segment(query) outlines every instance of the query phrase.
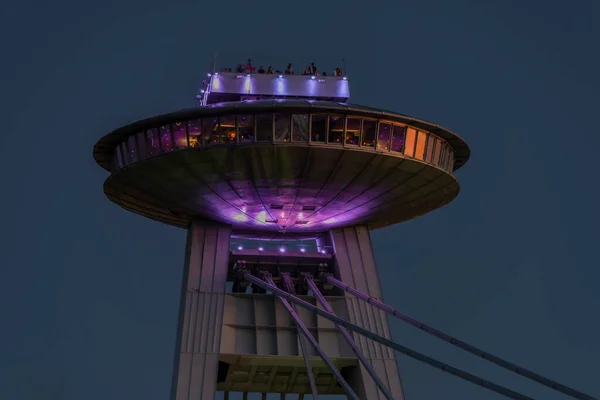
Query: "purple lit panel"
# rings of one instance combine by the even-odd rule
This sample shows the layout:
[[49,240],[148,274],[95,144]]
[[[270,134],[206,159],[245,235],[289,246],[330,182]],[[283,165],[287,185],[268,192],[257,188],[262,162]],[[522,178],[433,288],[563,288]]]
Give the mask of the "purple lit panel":
[[169,152],[173,150],[173,144],[171,135],[170,126],[168,125],[164,125],[159,128],[160,139],[161,143],[161,148],[163,152]]
[[391,150],[395,152],[403,152],[404,148],[404,144],[406,131],[406,127],[398,125],[393,125],[392,140],[391,146]]
[[174,147],[179,149],[188,148],[188,143],[186,133],[186,122],[177,122],[172,125],[172,134],[174,143]]
[[378,131],[377,148],[379,150],[389,150],[391,133],[391,124],[380,122]]
[[200,147],[202,142],[201,133],[201,128],[202,120],[200,119],[193,120],[187,121],[187,127],[189,139],[189,147]]
[[128,138],[127,144],[128,156],[130,163],[134,163],[134,162],[138,161],[138,154],[136,140],[136,136],[134,135]]
[[153,128],[148,130],[146,135],[147,141],[146,140],[148,152],[149,155],[155,155],[160,154],[161,150],[159,137],[158,130],[157,128]]

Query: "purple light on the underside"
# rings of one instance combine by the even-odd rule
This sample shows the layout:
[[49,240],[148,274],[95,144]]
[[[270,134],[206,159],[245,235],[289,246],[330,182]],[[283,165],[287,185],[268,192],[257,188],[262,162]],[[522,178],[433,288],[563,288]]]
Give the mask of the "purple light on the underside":
[[303,218],[303,214],[301,211],[298,215],[298,218]]
[[242,212],[245,213],[246,213],[247,209],[246,207],[242,207]]
[[332,217],[333,218],[330,218],[324,221],[327,224],[331,224],[336,222],[336,218]]

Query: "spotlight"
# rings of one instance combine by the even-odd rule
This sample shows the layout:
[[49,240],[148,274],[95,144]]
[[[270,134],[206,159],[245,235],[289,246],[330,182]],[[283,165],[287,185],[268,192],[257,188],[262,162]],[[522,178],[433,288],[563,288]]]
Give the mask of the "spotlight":
[[285,218],[285,213],[283,212],[280,214],[281,218]]
[[250,74],[245,75],[248,77],[250,77]]
[[239,251],[243,250],[243,245],[242,247],[241,245],[237,247],[237,250],[241,250]]
[[217,72],[214,73],[215,77],[216,76],[220,74]]
[[284,76],[280,75],[277,77],[281,78]]
[[313,75],[312,77],[311,75],[311,79],[314,80],[317,78]]
[[265,249],[261,246],[259,246],[258,249],[259,251],[263,251]]
[[327,251],[323,249],[322,251],[321,249],[321,253],[323,254],[327,254]]
[[242,207],[242,212],[245,213],[246,213],[247,209],[246,207]]
[[344,76],[342,79],[345,80],[347,80],[347,77]]
[[286,251],[285,247],[280,247],[279,250],[282,254],[283,253]]
[[208,73],[207,76],[210,77],[213,75],[210,73]]
[[303,218],[303,214],[301,211],[298,215],[298,218]]
[[304,252],[303,253],[307,250],[306,249],[302,247],[301,249],[300,247],[300,252]]

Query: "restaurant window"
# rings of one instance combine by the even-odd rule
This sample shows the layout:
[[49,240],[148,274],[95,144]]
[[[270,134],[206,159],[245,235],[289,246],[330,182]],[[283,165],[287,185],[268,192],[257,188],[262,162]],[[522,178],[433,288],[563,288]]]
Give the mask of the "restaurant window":
[[428,136],[425,132],[419,131],[418,133],[415,151],[415,158],[422,160],[424,159],[425,151],[426,147],[427,137]]
[[435,143],[436,139],[433,135],[429,134],[428,137],[426,147],[425,156],[425,160],[429,163],[431,163],[433,158]]
[[130,162],[128,156],[127,144],[126,142],[122,142],[119,146],[119,149],[121,154],[121,158],[123,162],[123,165],[126,166],[130,164]]
[[236,135],[235,116],[220,116],[219,119],[219,123],[217,131],[218,142],[222,144],[233,143],[237,143]]
[[446,161],[447,155],[447,147],[444,143],[444,145],[442,145],[440,158],[439,163],[439,167],[443,169]]
[[200,147],[202,142],[201,133],[201,128],[202,120],[200,119],[193,120],[187,121],[187,126],[189,141],[189,146],[193,148],[196,147]]
[[138,161],[138,155],[136,141],[136,137],[137,136],[133,135],[128,138],[127,145],[128,154],[129,160],[132,163]]
[[326,138],[327,126],[327,115],[322,115],[316,114],[311,116],[311,142],[315,142],[324,143]]
[[292,115],[292,136],[294,142],[308,142],[309,128],[309,116],[305,114],[301,115]]
[[347,118],[346,125],[346,134],[345,143],[348,145],[359,145],[360,139],[361,119],[357,118],[353,118],[349,117],[351,118]]
[[171,138],[170,126],[168,125],[164,125],[159,127],[159,131],[161,143],[161,150],[164,152],[169,152],[173,150],[172,137]]
[[122,155],[121,157],[119,146],[116,146],[114,152],[113,157],[115,164],[115,170],[117,170],[123,168],[124,164],[123,166]]
[[345,125],[345,120],[344,116],[334,115],[329,116],[328,133],[328,143],[333,144],[343,144]]
[[158,129],[156,128],[152,128],[147,131],[147,133],[146,138],[147,138],[146,142],[148,147],[149,152],[148,150],[149,155],[156,155],[160,153],[161,149],[159,139]]
[[374,147],[376,133],[377,125],[377,120],[364,119],[362,126],[362,146],[370,147]]
[[451,173],[453,172],[454,160],[454,153],[450,148],[449,151],[449,158],[447,167],[447,171]]
[[215,145],[219,143],[219,123],[217,117],[210,118],[202,118],[202,126],[201,130],[203,134],[202,137],[202,145],[205,146]]
[[257,132],[256,133],[258,142],[273,142],[273,114],[260,114],[256,116],[256,128]]
[[146,136],[145,132],[140,132],[137,134],[138,156],[138,160],[142,160],[148,157],[148,153]]
[[443,143],[440,139],[436,139],[435,142],[434,151],[432,160],[432,164],[437,166],[438,164],[439,166],[441,150]]
[[275,141],[280,142],[290,142],[291,138],[291,114],[274,114]]
[[405,145],[405,149],[404,153],[405,155],[410,157],[414,157],[416,138],[416,131],[414,128],[408,127],[407,128]]
[[406,127],[398,125],[393,125],[392,140],[391,146],[391,150],[395,152],[403,152],[406,131]]
[[237,126],[239,141],[241,143],[245,143],[254,142],[254,115],[242,115],[237,117]]
[[377,148],[379,150],[389,150],[391,133],[391,125],[387,123],[380,122],[378,131]]
[[186,124],[183,122],[175,122],[171,127],[174,144],[175,148],[179,149],[188,148],[188,143],[186,133]]

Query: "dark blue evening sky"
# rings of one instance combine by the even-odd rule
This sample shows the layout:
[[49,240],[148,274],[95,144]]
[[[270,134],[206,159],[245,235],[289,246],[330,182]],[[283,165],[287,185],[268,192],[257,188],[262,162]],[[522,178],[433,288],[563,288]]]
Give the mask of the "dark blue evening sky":
[[[0,268],[0,399],[15,400],[168,399],[185,239],[185,231],[150,221],[122,210],[104,197],[101,186],[107,175],[92,159],[93,143],[111,129],[137,119],[195,105],[194,96],[216,50],[242,62],[248,57],[283,67],[290,56],[324,65],[334,57],[347,59],[353,102],[393,110],[433,121],[459,133],[472,147],[471,161],[457,173],[463,191],[451,205],[414,221],[375,232],[373,238],[386,301],[414,317],[498,355],[595,396],[600,396],[599,246],[598,111],[600,104],[600,4],[597,0],[559,1],[473,0],[272,2],[268,1],[197,2],[140,0],[91,2],[22,0],[2,4],[0,84],[3,133],[0,137],[0,163],[2,172]],[[392,320],[393,340],[541,400],[565,398],[444,344],[411,327]],[[407,399],[497,399],[497,395],[399,355],[399,364]]]

